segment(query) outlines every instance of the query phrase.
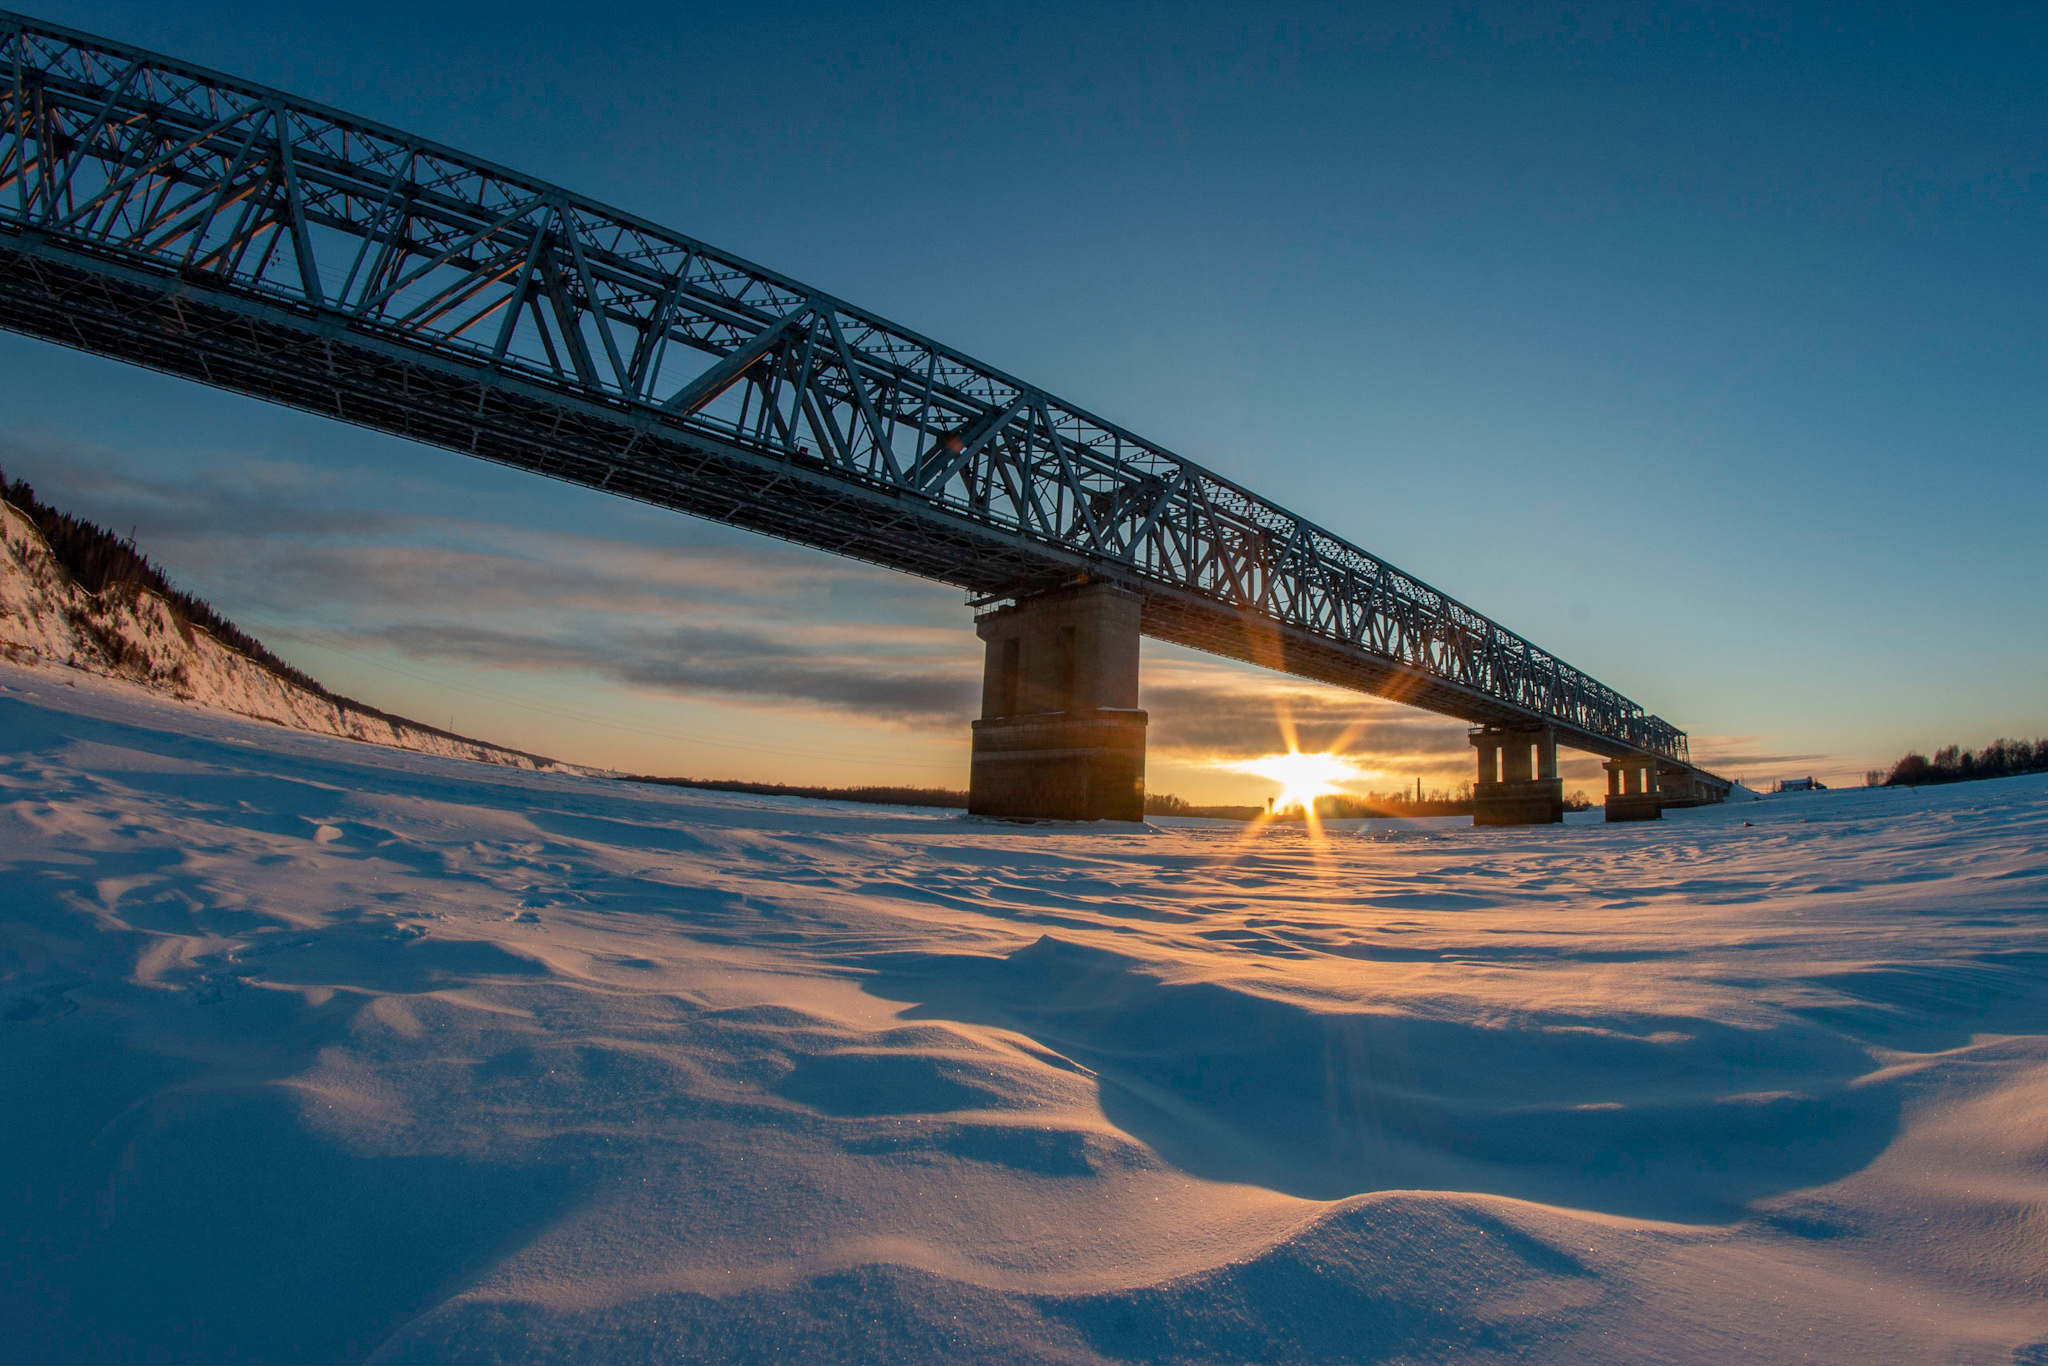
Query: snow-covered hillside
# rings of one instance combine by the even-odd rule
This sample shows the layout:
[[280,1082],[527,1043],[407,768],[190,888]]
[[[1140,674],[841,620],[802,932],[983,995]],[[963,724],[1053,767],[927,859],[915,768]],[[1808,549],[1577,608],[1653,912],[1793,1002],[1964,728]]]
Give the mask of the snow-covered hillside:
[[298,729],[428,753],[529,768],[537,764],[531,756],[346,707],[297,686],[183,622],[162,599],[145,589],[118,589],[99,594],[87,592],[67,577],[30,519],[12,505],[0,501],[0,658],[25,663],[42,661],[128,680],[194,704],[220,709]]
[[951,815],[638,787],[349,745],[150,700],[103,682],[0,667],[0,1360],[1943,1362],[2048,1362],[2048,779],[1816,794],[1674,813],[1660,824],[1481,831],[1456,821],[1354,824],[1317,843],[1297,827],[1012,828]]

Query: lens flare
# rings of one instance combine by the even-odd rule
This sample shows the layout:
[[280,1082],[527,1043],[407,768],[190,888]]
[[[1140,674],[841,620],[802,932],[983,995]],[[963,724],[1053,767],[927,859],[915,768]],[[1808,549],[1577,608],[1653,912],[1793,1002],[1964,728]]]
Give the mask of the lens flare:
[[1231,770],[1267,778],[1283,785],[1274,803],[1276,812],[1298,806],[1311,813],[1316,798],[1340,791],[1342,784],[1365,778],[1369,772],[1343,756],[1331,753],[1308,754],[1292,751],[1230,764]]

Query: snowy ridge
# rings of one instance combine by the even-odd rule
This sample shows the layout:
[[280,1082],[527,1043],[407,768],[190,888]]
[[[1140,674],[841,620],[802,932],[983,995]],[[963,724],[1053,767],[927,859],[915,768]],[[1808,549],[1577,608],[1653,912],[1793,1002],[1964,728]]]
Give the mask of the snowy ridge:
[[348,708],[293,684],[185,622],[157,595],[139,587],[113,588],[95,595],[70,580],[31,520],[14,506],[0,501],[0,658],[22,663],[39,660],[137,683],[184,701],[302,730],[419,752],[527,768],[546,763],[528,755]]
[[1957,1363],[2040,1366],[2048,1346],[2048,778],[1813,794],[1671,813],[1657,824],[1484,831],[1457,821],[1335,823],[1332,838],[1206,822],[1125,830],[1009,827],[935,813],[620,784],[351,745],[0,664],[0,1202],[0,1360],[943,1362]]

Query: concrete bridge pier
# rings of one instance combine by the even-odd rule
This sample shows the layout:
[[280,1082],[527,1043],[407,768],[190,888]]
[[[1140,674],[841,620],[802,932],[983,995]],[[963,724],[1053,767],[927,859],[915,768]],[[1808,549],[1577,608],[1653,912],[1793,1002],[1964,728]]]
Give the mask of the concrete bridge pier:
[[1605,806],[1605,819],[1609,822],[1655,820],[1661,819],[1664,801],[1660,793],[1659,762],[1648,755],[1631,754],[1603,762],[1609,782]]
[[1609,775],[1609,792],[1606,805],[1607,821],[1658,820],[1664,810],[1718,803],[1727,799],[1732,786],[1724,780],[1677,761],[1630,754],[1604,763]]
[[1557,773],[1555,732],[1547,728],[1519,730],[1487,727],[1470,732],[1469,739],[1477,750],[1478,778],[1474,790],[1474,824],[1494,826],[1557,823],[1563,821],[1563,784]]
[[975,814],[1016,819],[1142,821],[1147,713],[1137,709],[1141,596],[1106,584],[1081,583],[1024,599],[986,614],[977,621],[977,633],[986,643],[982,718],[974,722],[969,811]]

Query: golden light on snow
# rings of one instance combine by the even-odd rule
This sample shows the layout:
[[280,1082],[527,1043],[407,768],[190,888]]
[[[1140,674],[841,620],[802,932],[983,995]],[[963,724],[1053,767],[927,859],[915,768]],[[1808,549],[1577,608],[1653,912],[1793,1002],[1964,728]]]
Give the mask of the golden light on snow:
[[1312,815],[1315,799],[1340,791],[1343,784],[1369,777],[1369,772],[1344,756],[1333,753],[1307,753],[1291,750],[1229,765],[1232,770],[1267,778],[1283,785],[1274,802],[1275,811],[1285,810],[1298,805]]

